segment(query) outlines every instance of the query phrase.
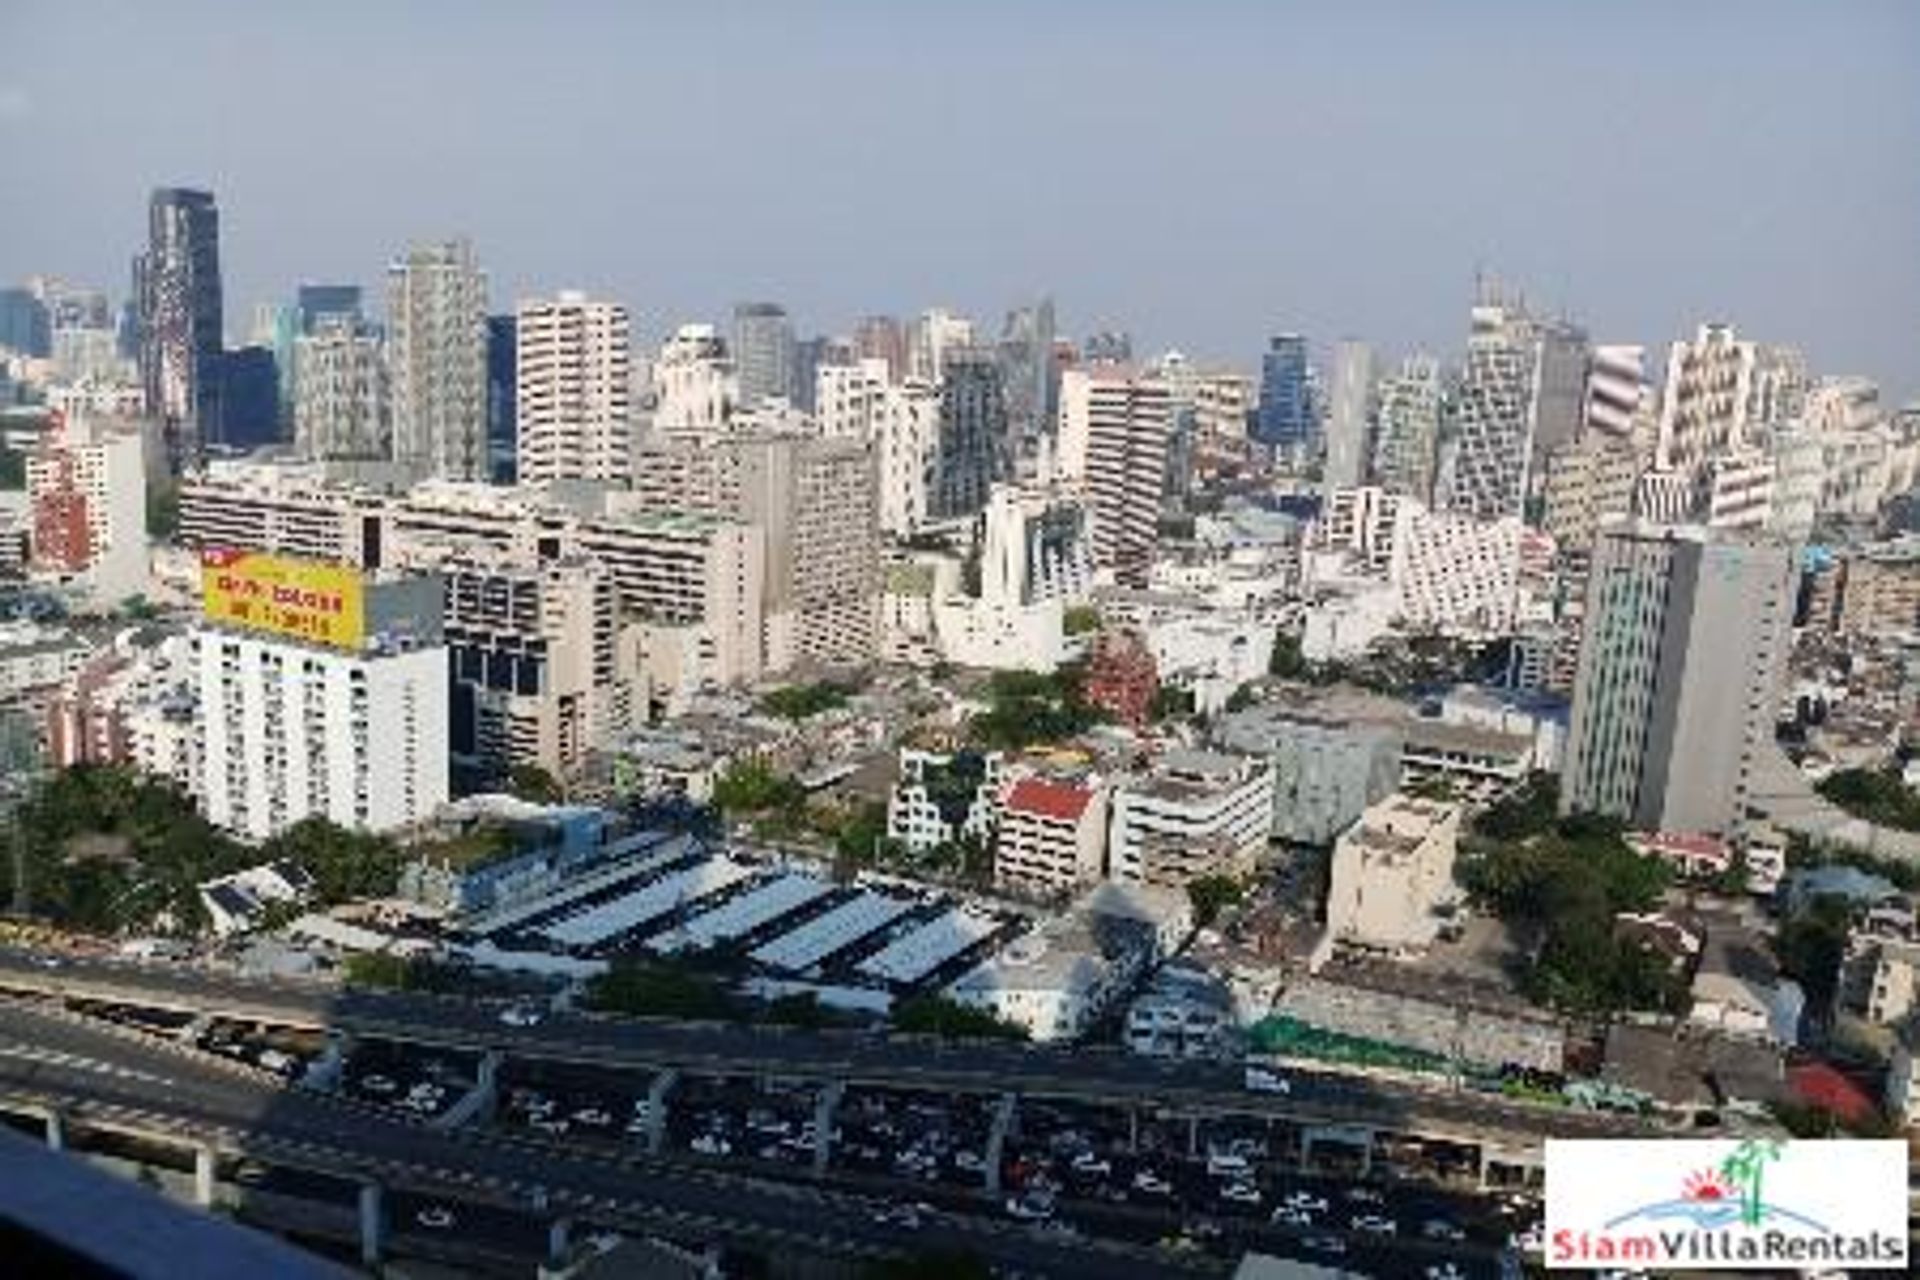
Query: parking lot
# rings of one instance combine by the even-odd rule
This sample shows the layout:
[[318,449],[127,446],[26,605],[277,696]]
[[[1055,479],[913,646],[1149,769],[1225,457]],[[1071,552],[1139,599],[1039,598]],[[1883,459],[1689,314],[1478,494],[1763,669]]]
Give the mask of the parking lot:
[[812,1166],[817,1140],[818,1089],[810,1083],[737,1077],[683,1076],[674,1089],[667,1117],[666,1150],[711,1160],[757,1162],[776,1166]]
[[884,1176],[908,1181],[977,1191],[986,1185],[987,1157],[995,1100],[976,1096],[955,1096],[870,1088],[848,1089],[835,1116],[836,1139],[830,1154],[830,1168],[849,1173]]
[[651,1073],[616,1072],[551,1064],[529,1064],[511,1060],[501,1067],[498,1078],[499,1100],[494,1123],[506,1128],[519,1129],[550,1136],[648,1148],[653,1119],[650,1098],[655,1078]]

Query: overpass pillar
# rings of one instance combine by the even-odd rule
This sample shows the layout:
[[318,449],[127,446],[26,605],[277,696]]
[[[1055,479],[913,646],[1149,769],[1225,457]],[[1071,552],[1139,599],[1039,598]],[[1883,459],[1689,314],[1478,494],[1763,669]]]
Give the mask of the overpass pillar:
[[1010,1092],[1002,1094],[996,1105],[984,1156],[983,1188],[996,1200],[1001,1195],[1005,1145],[1017,1122],[1017,1095]]
[[63,1112],[55,1108],[49,1108],[45,1114],[45,1130],[47,1147],[55,1151],[61,1151],[66,1149],[66,1124]]
[[361,1261],[368,1268],[378,1267],[382,1259],[387,1231],[386,1211],[382,1187],[376,1182],[362,1182],[359,1193],[359,1230]]
[[813,1174],[824,1177],[828,1169],[831,1155],[833,1121],[846,1087],[843,1081],[836,1080],[829,1083],[821,1090],[816,1103],[814,1120],[815,1141],[811,1162]]
[[1199,1144],[1198,1139],[1198,1115],[1189,1115],[1187,1127],[1187,1158],[1192,1159],[1197,1157]]
[[205,1145],[197,1145],[194,1150],[194,1202],[199,1208],[208,1209],[214,1207],[216,1191],[216,1161],[213,1149]]
[[448,1130],[459,1128],[477,1120],[484,1123],[492,1119],[496,1110],[498,1095],[498,1072],[503,1059],[499,1051],[489,1051],[479,1061],[476,1082],[472,1089],[433,1122],[435,1127]]
[[667,1130],[666,1119],[669,1096],[679,1077],[676,1069],[666,1067],[657,1073],[651,1084],[648,1097],[649,1105],[646,1138],[646,1150],[649,1155],[658,1155],[663,1149]]
[[562,1267],[566,1264],[570,1253],[572,1220],[567,1217],[558,1217],[550,1224],[547,1245],[547,1261],[549,1266],[557,1268]]

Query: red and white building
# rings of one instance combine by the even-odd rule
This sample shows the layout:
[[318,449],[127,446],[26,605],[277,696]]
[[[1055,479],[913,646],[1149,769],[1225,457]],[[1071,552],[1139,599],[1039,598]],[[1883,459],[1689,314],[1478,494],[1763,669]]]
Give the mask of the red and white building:
[[1004,792],[994,866],[995,882],[1005,888],[1043,894],[1075,889],[1100,880],[1104,869],[1107,817],[1106,789],[1095,779],[1068,781],[1027,775],[1014,781]]

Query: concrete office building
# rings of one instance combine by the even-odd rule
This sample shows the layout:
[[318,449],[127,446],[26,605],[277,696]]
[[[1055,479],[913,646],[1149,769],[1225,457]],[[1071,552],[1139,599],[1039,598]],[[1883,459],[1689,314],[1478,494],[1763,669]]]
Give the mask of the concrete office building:
[[1086,382],[1086,448],[1085,479],[1095,568],[1110,572],[1119,585],[1144,588],[1147,584],[1155,551],[1169,436],[1169,396],[1164,382],[1122,369],[1095,371]]
[[575,479],[609,484],[625,482],[630,474],[631,432],[629,405],[631,370],[629,323],[626,309],[614,303],[590,300],[583,293],[566,291],[551,299],[524,300],[517,309],[515,381],[516,473],[521,484]]
[[794,398],[793,378],[795,355],[795,340],[791,322],[783,307],[769,302],[740,303],[734,308],[732,350],[738,381],[739,403],[750,409],[769,398],[790,400]]
[[1453,877],[1462,806],[1395,793],[1370,807],[1338,838],[1331,860],[1326,912],[1328,936],[1335,941],[1369,950],[1400,954],[1424,949],[1437,938],[1442,920],[1439,910],[1458,896]]
[[1250,872],[1267,843],[1274,811],[1272,768],[1263,760],[1198,751],[1174,750],[1163,754],[1146,772],[1117,781],[1111,804],[1108,875],[1116,881],[1178,889],[1208,874],[1238,876]]
[[1562,788],[1562,809],[1603,813],[1645,830],[1736,835],[1743,829],[1754,768],[1762,752],[1771,750],[1778,689],[1790,636],[1796,574],[1793,555],[1785,545],[1636,521],[1604,529],[1593,552]]
[[1220,718],[1213,729],[1212,742],[1228,751],[1269,761],[1273,777],[1272,836],[1286,844],[1326,846],[1370,805],[1392,793],[1399,784],[1402,744],[1399,708],[1390,702],[1363,695],[1332,692],[1311,695],[1292,692]]
[[449,798],[447,654],[439,630],[442,587],[438,579],[426,576],[366,583],[364,636],[337,648],[210,622],[191,633],[188,662],[197,703],[196,740],[192,755],[199,769],[196,793],[209,822],[245,838],[262,841],[311,816],[325,817],[344,827],[374,831],[397,830],[423,821]]
[[930,478],[939,438],[942,396],[932,385],[913,378],[903,383],[888,380],[884,361],[867,358],[852,366],[820,368],[816,377],[816,419],[823,437],[870,443],[874,449],[878,491],[878,525],[883,532],[903,539],[922,529],[929,521]]
[[1382,379],[1378,389],[1372,470],[1376,483],[1388,492],[1430,503],[1434,487],[1442,397],[1439,361],[1422,353],[1403,359],[1398,372]]
[[381,460],[391,458],[390,413],[386,362],[380,338],[344,317],[330,314],[319,320],[311,331],[295,340],[294,439],[301,456],[317,460]]
[[487,278],[464,239],[415,247],[388,268],[387,314],[394,459],[420,478],[484,481],[489,479],[487,349]]
[[1629,433],[1592,429],[1576,440],[1547,453],[1542,525],[1563,555],[1589,553],[1601,527],[1608,520],[1631,516],[1635,491],[1648,459],[1635,445]]
[[1739,340],[1731,326],[1712,324],[1700,326],[1693,341],[1675,341],[1670,349],[1662,398],[1655,463],[1661,470],[1687,472],[1726,452],[1747,448],[1759,442],[1750,438],[1749,417],[1754,395],[1758,357],[1755,343]]
[[658,351],[650,371],[653,427],[656,431],[710,436],[725,429],[741,399],[734,361],[725,342],[712,325],[692,324],[680,326]]
[[177,188],[158,188],[151,194],[147,247],[134,263],[134,297],[138,320],[139,369],[148,411],[159,421],[175,472],[199,463],[208,426],[217,420],[224,341],[218,210],[211,192]]
[[1268,350],[1263,354],[1260,388],[1252,434],[1257,442],[1274,447],[1298,448],[1311,441],[1316,427],[1306,339],[1298,334],[1282,334],[1270,338]]
[[868,360],[880,360],[884,365],[887,379],[897,381],[905,377],[908,371],[907,335],[896,317],[885,315],[872,315],[861,318],[856,324],[853,335],[853,363],[858,364]]
[[1370,433],[1373,419],[1374,355],[1367,343],[1345,338],[1336,344],[1330,381],[1323,479],[1323,490],[1329,491],[1360,486],[1368,481]]
[[471,787],[502,787],[515,766],[533,766],[562,779],[580,769],[590,752],[627,726],[630,703],[615,667],[618,626],[615,587],[605,565],[579,556],[527,566],[498,553],[451,557],[438,567],[445,580],[444,630],[451,676],[450,744],[454,767]]
[[909,372],[911,376],[932,383],[938,383],[945,378],[947,357],[951,352],[972,347],[976,341],[972,320],[941,308],[924,311],[912,325],[909,337]]

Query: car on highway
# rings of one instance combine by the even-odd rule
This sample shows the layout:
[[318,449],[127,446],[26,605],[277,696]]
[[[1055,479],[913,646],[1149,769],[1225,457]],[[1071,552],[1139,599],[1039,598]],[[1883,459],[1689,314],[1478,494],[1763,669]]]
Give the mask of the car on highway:
[[1112,1171],[1111,1163],[1106,1159],[1091,1152],[1083,1152],[1073,1158],[1071,1166],[1074,1171],[1083,1175],[1110,1175]]
[[1356,1231],[1377,1235],[1393,1235],[1397,1233],[1397,1225],[1394,1220],[1381,1215],[1364,1213],[1355,1215],[1349,1219],[1349,1226]]
[[1311,1227],[1315,1221],[1314,1215],[1309,1211],[1290,1205],[1283,1204],[1275,1208],[1270,1215],[1270,1221],[1276,1225],[1300,1227]]
[[1262,1195],[1258,1187],[1250,1181],[1231,1181],[1221,1187],[1219,1193],[1222,1198],[1236,1203],[1248,1205],[1257,1205],[1261,1203]]
[[732,1154],[732,1144],[722,1135],[707,1133],[696,1136],[689,1144],[691,1150],[698,1154],[712,1156],[726,1156]]
[[1310,1250],[1331,1255],[1344,1255],[1347,1251],[1347,1243],[1339,1236],[1321,1235],[1304,1237],[1301,1243],[1304,1247]]
[[1310,1213],[1325,1213],[1330,1205],[1325,1198],[1304,1190],[1296,1190],[1285,1197],[1284,1203],[1289,1207]]
[[1426,1280],[1466,1280],[1466,1273],[1452,1261],[1430,1265],[1425,1268],[1425,1274]]
[[1352,1203],[1373,1205],[1377,1206],[1386,1204],[1384,1195],[1378,1191],[1362,1186],[1355,1186],[1345,1191],[1345,1199]]
[[501,1011],[497,1018],[502,1025],[518,1028],[528,1028],[538,1025],[542,1020],[542,1011],[536,1006],[524,1003],[511,1005]]
[[399,1085],[391,1078],[381,1074],[370,1074],[361,1078],[359,1085],[361,1091],[369,1094],[386,1095],[396,1092]]
[[1208,1156],[1206,1170],[1210,1177],[1221,1178],[1243,1179],[1251,1174],[1252,1168],[1245,1156],[1229,1152],[1216,1152]]
[[909,1229],[917,1229],[921,1224],[921,1215],[917,1206],[900,1204],[883,1206],[872,1213],[872,1219],[876,1224],[897,1226]]
[[1291,1085],[1288,1079],[1268,1068],[1250,1065],[1245,1068],[1244,1077],[1244,1086],[1251,1091],[1272,1093],[1284,1095],[1291,1093]]
[[1455,1223],[1444,1219],[1429,1219],[1421,1225],[1421,1234],[1424,1238],[1454,1242],[1463,1241],[1466,1237],[1465,1231]]
[[1141,1169],[1135,1173],[1132,1183],[1133,1190],[1150,1195],[1166,1195],[1171,1193],[1173,1186],[1150,1169]]
[[604,1128],[611,1124],[613,1118],[610,1113],[597,1107],[590,1106],[575,1111],[571,1117],[574,1123],[591,1128]]
[[986,1168],[985,1158],[979,1153],[970,1149],[963,1148],[953,1153],[952,1160],[956,1169],[966,1172],[984,1172]]
[[419,1210],[414,1217],[420,1226],[435,1230],[448,1230],[455,1225],[456,1217],[452,1210],[444,1206],[430,1205]]
[[1005,1203],[1006,1212],[1012,1217],[1025,1221],[1044,1221],[1052,1217],[1053,1209],[1051,1198],[1029,1194],[1024,1196],[1008,1197]]

